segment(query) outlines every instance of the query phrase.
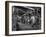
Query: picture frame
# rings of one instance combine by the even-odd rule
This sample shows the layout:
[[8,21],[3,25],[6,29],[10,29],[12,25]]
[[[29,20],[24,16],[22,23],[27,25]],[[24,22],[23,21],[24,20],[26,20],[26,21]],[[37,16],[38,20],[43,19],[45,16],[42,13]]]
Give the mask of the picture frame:
[[40,34],[45,34],[45,3],[41,3],[33,2],[26,2],[12,1],[6,1],[5,4],[5,35],[8,36],[14,36],[18,35],[16,36],[21,35],[27,35]]

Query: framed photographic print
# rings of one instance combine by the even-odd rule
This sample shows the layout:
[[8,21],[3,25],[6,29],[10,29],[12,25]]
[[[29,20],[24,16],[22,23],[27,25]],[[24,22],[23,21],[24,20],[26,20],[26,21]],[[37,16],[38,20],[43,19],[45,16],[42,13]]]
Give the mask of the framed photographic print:
[[45,32],[45,3],[41,3],[31,2],[23,2],[11,1],[6,1],[5,4],[5,35],[23,35],[36,34],[44,34]]

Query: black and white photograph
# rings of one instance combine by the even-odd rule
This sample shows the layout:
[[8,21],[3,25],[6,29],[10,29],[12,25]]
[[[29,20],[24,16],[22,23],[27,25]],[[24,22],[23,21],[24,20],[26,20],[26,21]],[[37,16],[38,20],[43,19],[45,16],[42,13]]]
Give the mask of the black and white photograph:
[[13,7],[12,16],[12,31],[16,31],[25,30],[40,30],[41,28],[41,7],[37,7],[25,6],[13,6],[12,9]]
[[[13,34],[13,35],[21,35],[22,34],[22,35],[25,35],[25,34],[38,34],[41,33],[42,34],[42,33],[45,33],[45,31],[44,30],[46,30],[44,29],[45,28],[45,24],[44,23],[45,23],[44,21],[46,20],[44,18],[46,16],[44,14],[46,13],[44,12],[45,9],[44,9],[44,3],[34,3],[32,2],[32,3],[31,2],[7,2],[7,11],[6,12],[9,13],[6,15],[7,16],[7,23],[8,23],[6,27],[7,27],[7,29],[8,31],[6,33],[8,33],[9,35],[12,35]],[[8,11],[8,12],[7,11]],[[8,20],[9,19],[9,20]],[[9,22],[9,23],[8,22]],[[7,27],[8,26],[8,27]]]

